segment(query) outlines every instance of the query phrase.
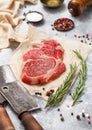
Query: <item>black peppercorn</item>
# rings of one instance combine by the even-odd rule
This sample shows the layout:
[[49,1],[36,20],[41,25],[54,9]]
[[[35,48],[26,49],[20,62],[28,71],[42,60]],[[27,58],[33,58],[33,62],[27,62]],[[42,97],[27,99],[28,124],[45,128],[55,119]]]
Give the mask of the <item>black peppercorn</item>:
[[61,120],[62,121],[64,121],[64,117],[62,115]]
[[76,116],[77,120],[81,120],[80,115],[78,115]]

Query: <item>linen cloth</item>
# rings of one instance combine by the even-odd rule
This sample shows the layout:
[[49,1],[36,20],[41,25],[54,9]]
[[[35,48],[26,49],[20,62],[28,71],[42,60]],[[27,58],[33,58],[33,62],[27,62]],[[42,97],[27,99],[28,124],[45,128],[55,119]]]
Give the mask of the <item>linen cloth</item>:
[[18,29],[17,29],[19,25],[20,25],[22,21],[18,16],[18,11],[21,5],[23,6],[25,2],[26,1],[31,2],[29,3],[34,4],[38,1],[36,0],[0,0],[0,49],[8,47],[10,45],[10,41],[14,41],[21,42],[26,41],[27,37],[28,39],[27,33],[26,35],[24,34],[20,34],[22,33],[18,32]]

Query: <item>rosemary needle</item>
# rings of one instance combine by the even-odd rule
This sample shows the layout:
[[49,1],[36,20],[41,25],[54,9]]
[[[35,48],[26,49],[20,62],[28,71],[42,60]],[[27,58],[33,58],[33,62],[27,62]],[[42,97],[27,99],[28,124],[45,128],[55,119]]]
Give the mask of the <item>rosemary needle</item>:
[[75,66],[77,65],[71,65],[70,63],[70,71],[65,80],[64,83],[59,86],[55,93],[50,95],[47,102],[46,107],[50,106],[54,106],[61,102],[68,92],[72,84],[73,79],[76,72],[77,67]]
[[76,51],[73,51],[81,61],[82,63],[82,67],[79,74],[79,81],[77,87],[75,89],[74,93],[72,95],[73,102],[72,106],[76,104],[75,103],[79,101],[79,99],[81,96],[84,89],[85,82],[86,78],[86,72],[87,68],[86,64],[86,60],[84,60],[80,53],[80,51],[79,53],[76,49]]

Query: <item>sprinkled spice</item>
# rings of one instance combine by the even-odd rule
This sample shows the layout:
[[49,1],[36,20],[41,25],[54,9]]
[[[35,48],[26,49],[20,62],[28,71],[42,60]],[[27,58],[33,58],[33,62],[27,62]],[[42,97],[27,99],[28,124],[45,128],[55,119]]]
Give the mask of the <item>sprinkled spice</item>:
[[83,40],[80,41],[83,42]]
[[74,115],[72,111],[71,115],[73,116]]
[[89,36],[89,34],[86,34],[86,38],[90,37]]
[[85,114],[86,113],[82,112],[82,117],[85,118]]
[[92,37],[90,37],[88,33],[86,34],[81,36],[74,34],[74,37],[80,39],[80,42],[85,43],[91,45],[92,45]]
[[54,89],[50,89],[52,90],[46,92],[46,96],[49,96],[54,93]]
[[44,90],[45,90],[45,88],[41,88]]
[[85,35],[83,35],[83,38],[85,38]]
[[92,121],[88,120],[88,124],[91,124],[91,122]]
[[51,29],[54,31],[54,28]]
[[24,11],[23,16],[26,16],[26,13]]
[[71,92],[69,94],[71,97]]
[[74,37],[77,37],[77,35],[74,35]]
[[60,118],[62,115],[63,114],[60,114]]
[[59,111],[60,111],[60,108],[56,109]]
[[64,121],[64,117],[62,115],[61,117],[61,121]]
[[74,28],[74,23],[71,19],[65,18],[62,18],[55,20],[54,24],[54,28],[58,31],[68,31]]
[[25,18],[23,18],[22,21],[25,21]]
[[80,115],[78,115],[76,116],[77,120],[81,120]]
[[91,118],[89,114],[85,115],[87,116],[87,120],[88,124],[91,124]]
[[42,93],[38,92],[35,92],[35,96],[36,95],[42,96]]

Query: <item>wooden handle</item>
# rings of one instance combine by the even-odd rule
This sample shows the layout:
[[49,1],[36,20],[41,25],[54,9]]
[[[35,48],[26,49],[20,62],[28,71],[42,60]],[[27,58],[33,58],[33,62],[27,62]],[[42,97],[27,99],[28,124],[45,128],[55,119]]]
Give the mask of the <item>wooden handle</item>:
[[70,2],[68,4],[68,8],[70,13],[74,16],[79,16],[80,15],[86,10],[87,6],[92,4],[92,0],[70,0]]
[[29,113],[31,112],[25,112],[21,114],[20,118],[25,128],[25,130],[43,130],[43,129],[33,116]]
[[7,112],[2,104],[0,104],[0,130],[15,130],[15,129],[7,113]]

